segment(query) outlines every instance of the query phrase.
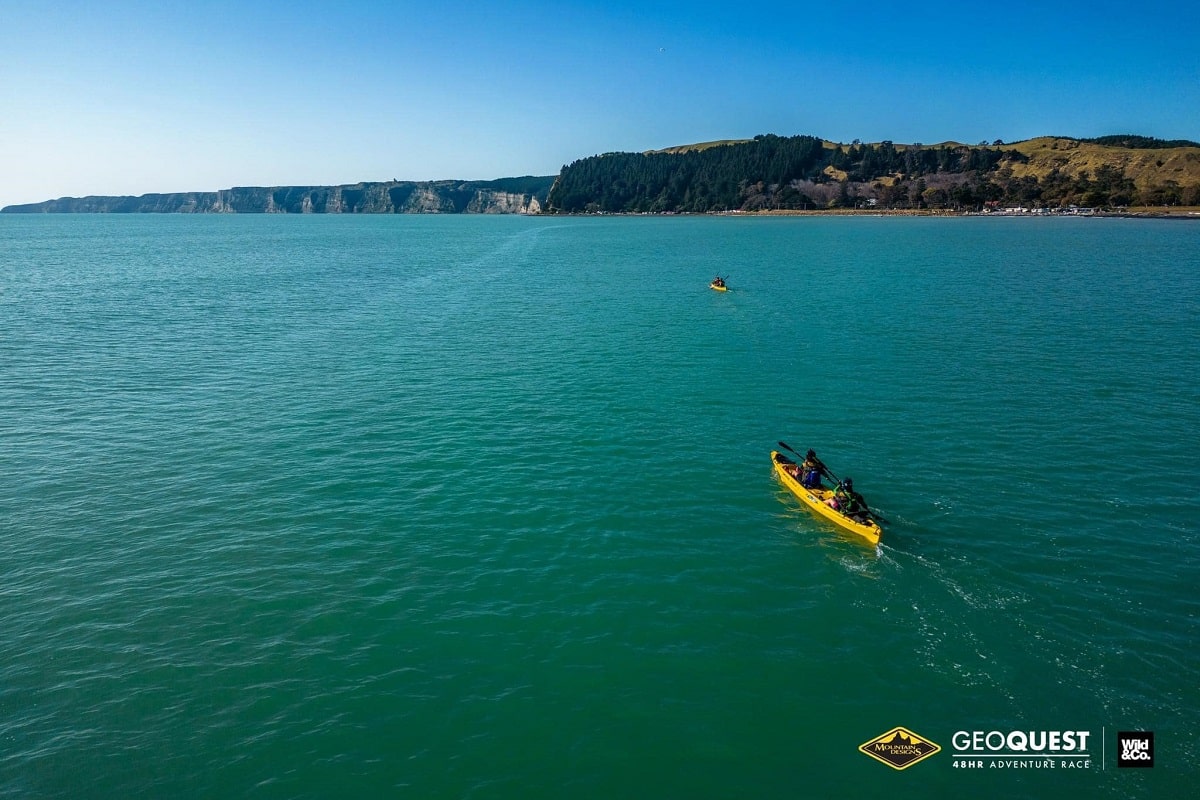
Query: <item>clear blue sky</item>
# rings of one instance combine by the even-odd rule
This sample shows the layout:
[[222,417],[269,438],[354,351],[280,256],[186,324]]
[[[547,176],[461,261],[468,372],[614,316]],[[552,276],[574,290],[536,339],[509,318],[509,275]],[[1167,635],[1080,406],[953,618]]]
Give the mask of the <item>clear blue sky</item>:
[[549,175],[575,159],[608,151],[634,151],[763,133],[806,134],[836,140],[916,142],[1018,140],[1044,135],[1094,136],[1119,133],[1200,140],[1200,3],[1021,2],[669,3],[576,0],[465,2],[152,1],[62,2],[3,0],[0,4],[0,206],[70,196],[213,190],[239,185],[330,185],[368,180],[485,179],[528,174]]

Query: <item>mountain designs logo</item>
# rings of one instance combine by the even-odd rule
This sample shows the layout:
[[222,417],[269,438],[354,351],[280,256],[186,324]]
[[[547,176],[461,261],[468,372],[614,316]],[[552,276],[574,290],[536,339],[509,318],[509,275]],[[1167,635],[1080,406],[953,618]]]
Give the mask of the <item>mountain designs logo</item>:
[[903,727],[897,727],[860,745],[858,749],[865,754],[897,770],[903,770],[939,752],[942,748],[935,743]]

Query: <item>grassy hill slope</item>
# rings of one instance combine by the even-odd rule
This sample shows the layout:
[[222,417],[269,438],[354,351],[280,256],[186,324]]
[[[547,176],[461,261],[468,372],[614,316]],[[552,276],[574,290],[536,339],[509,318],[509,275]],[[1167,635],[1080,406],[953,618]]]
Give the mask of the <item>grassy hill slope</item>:
[[[1106,167],[1122,171],[1140,191],[1173,180],[1179,187],[1200,185],[1200,147],[1192,146],[1146,148],[1108,145],[1066,137],[1040,137],[1024,141],[1001,145],[967,145],[953,141],[920,145],[895,143],[895,150],[900,151],[916,147],[951,148],[972,147],[1018,151],[1028,158],[1028,162],[1012,164],[1012,175],[1017,178],[1030,177],[1043,180],[1056,170],[1070,178],[1079,178],[1084,172],[1093,177],[1099,168]],[[648,151],[644,154],[678,154],[704,151],[718,146],[745,144],[751,139],[729,139],[683,145]],[[848,145],[826,141],[825,147],[846,149]]]
[[1014,164],[1012,168],[1014,176],[1019,178],[1029,176],[1043,181],[1055,171],[1073,178],[1078,178],[1085,172],[1093,178],[1102,167],[1120,170],[1141,192],[1172,181],[1179,187],[1200,186],[1200,147],[1148,148],[1131,148],[1108,146],[1067,138],[1055,137],[1041,137],[1003,146],[1007,149],[1017,150],[1028,158],[1027,162]]

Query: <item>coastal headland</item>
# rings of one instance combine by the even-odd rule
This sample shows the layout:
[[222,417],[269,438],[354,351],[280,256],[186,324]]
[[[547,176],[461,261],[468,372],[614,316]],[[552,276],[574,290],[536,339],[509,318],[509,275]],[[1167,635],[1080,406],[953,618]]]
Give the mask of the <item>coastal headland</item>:
[[96,213],[475,214],[676,214],[685,213],[958,215],[962,214],[1116,216],[1195,218],[1200,210],[1200,143],[1184,140],[1166,141],[1134,135],[1079,139],[1049,136],[1020,142],[914,144],[834,142],[809,136],[761,135],[749,140],[725,140],[636,153],[616,152],[586,157],[564,166],[557,175],[508,178],[486,181],[386,181],[327,186],[236,187],[217,191],[115,196],[67,197],[0,209],[3,213]]

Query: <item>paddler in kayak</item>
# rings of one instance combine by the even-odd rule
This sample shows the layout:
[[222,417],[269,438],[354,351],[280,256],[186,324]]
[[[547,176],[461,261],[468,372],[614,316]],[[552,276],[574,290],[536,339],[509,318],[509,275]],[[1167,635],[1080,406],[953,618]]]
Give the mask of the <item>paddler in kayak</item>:
[[712,280],[711,286],[716,287],[725,287],[725,280],[718,275]]
[[805,455],[804,461],[800,464],[792,463],[787,464],[784,468],[786,472],[794,477],[804,488],[821,488],[821,477],[825,469],[823,464],[817,457],[813,450],[809,449]]
[[867,504],[863,496],[854,490],[852,478],[847,477],[838,483],[833,496],[826,503],[850,518],[865,524],[870,518],[870,512]]
[[819,488],[821,485],[821,477],[826,471],[825,466],[816,455],[814,450],[808,449],[806,453],[804,462],[800,465],[798,477],[802,485],[806,488]]

